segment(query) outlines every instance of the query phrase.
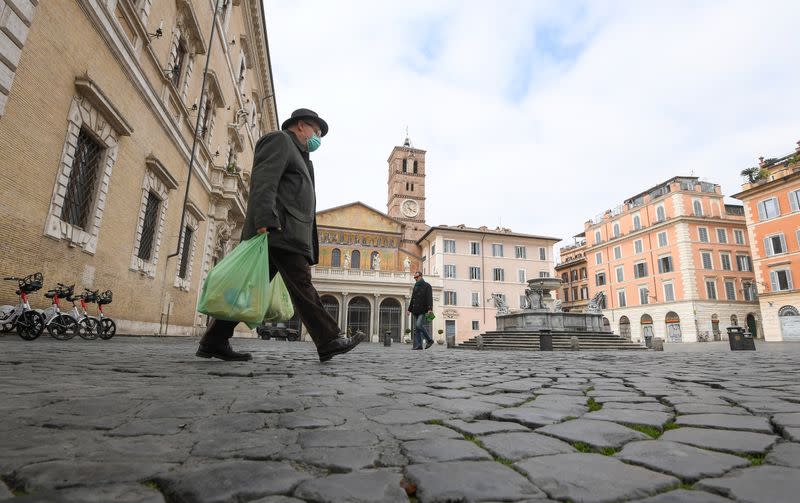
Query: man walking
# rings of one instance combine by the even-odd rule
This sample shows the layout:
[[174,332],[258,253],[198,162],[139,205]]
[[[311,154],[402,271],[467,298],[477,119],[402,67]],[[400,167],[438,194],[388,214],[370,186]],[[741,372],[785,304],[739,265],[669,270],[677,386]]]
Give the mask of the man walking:
[[434,342],[431,336],[425,327],[425,318],[427,313],[432,313],[432,286],[422,278],[422,273],[418,271],[414,273],[415,283],[408,308],[408,312],[414,316],[415,322],[412,350],[422,350],[422,339],[426,339],[425,349],[430,348]]
[[[324,308],[318,293],[311,282],[310,265],[317,264],[319,251],[316,217],[316,201],[313,165],[308,154],[317,149],[328,130],[328,124],[310,109],[297,109],[282,125],[282,130],[269,133],[260,139],[255,148],[249,200],[241,239],[246,240],[262,233],[268,233],[270,279],[280,272],[294,305],[316,346],[320,361],[325,362],[334,356],[348,352],[366,339],[366,335],[359,331],[351,337],[341,337],[337,322]],[[238,322],[212,319],[202,339],[195,355],[205,358],[217,358],[230,361],[247,361],[253,357],[248,353],[236,352],[231,347],[229,341]]]

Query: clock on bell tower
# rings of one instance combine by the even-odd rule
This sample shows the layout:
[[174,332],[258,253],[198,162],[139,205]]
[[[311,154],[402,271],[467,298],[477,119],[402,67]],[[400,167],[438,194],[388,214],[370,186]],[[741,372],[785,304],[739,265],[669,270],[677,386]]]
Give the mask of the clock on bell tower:
[[388,159],[388,193],[387,212],[389,216],[404,222],[406,226],[403,240],[411,248],[416,249],[416,241],[429,229],[425,223],[425,157],[426,151],[413,147],[407,136],[402,146],[395,146]]

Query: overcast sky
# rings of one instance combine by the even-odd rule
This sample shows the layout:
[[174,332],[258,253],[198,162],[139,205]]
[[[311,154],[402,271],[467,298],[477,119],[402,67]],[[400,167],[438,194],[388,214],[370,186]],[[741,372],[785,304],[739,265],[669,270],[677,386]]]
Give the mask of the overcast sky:
[[393,147],[403,143],[407,126],[413,146],[427,151],[427,225],[505,226],[517,232],[552,236],[571,241],[587,219],[672,176],[691,174],[721,185],[725,195],[741,190],[740,170],[755,165],[759,156],[778,157],[791,152],[800,138],[800,3],[796,1],[552,1],[305,1],[265,0],[268,32],[280,122],[298,107],[312,108],[328,121],[331,130],[314,156],[319,210],[359,200],[385,213],[387,198],[387,159]]

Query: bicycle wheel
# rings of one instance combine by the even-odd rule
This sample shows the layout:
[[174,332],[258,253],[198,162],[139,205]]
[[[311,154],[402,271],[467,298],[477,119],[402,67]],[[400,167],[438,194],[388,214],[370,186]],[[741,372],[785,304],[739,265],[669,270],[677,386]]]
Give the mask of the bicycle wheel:
[[87,340],[93,340],[97,339],[99,331],[99,324],[97,319],[89,317],[81,319],[75,326],[75,330],[80,337]]
[[104,318],[99,322],[101,323],[100,328],[99,335],[101,339],[105,340],[109,340],[115,335],[116,331],[116,325],[113,319],[108,318]]
[[16,327],[18,335],[23,339],[28,341],[33,340],[40,336],[44,329],[44,317],[39,313],[35,311],[24,311],[19,317],[16,322]]
[[50,336],[58,340],[69,340],[75,336],[75,329],[76,321],[72,317],[65,314],[59,314],[47,325],[47,329]]

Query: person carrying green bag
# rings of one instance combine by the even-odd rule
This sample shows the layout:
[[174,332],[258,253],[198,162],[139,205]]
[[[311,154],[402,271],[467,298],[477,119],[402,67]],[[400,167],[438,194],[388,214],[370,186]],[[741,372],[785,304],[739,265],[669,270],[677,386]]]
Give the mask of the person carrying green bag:
[[[254,239],[264,239],[268,256],[268,279],[262,282],[262,288],[268,292],[270,284],[279,275],[293,304],[315,345],[321,363],[350,351],[368,337],[358,330],[352,337],[343,336],[336,320],[332,318],[324,308],[318,293],[312,284],[310,266],[317,263],[319,251],[316,217],[316,199],[314,181],[314,169],[309,154],[318,148],[328,131],[328,124],[314,112],[308,109],[297,109],[282,125],[282,130],[266,134],[256,143],[248,204],[240,244],[231,255]],[[229,342],[239,321],[252,322],[227,314],[228,319],[211,317],[207,329],[200,341],[196,356],[204,358],[217,358],[229,361],[244,361],[252,359],[252,354],[234,351]],[[229,298],[244,305],[246,299],[248,306],[254,298],[256,287],[243,286],[238,293],[229,293]]]

